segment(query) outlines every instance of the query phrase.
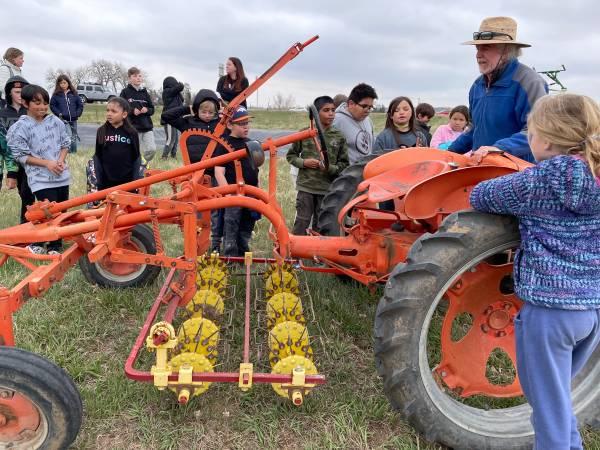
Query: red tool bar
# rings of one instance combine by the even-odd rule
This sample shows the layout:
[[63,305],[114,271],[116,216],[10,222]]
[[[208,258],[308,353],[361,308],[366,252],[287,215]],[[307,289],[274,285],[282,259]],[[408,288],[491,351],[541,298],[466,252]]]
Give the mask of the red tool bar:
[[246,284],[245,312],[244,321],[244,338],[243,361],[245,363],[249,363],[250,331],[250,313],[251,281],[250,277],[251,273],[250,268],[251,268],[252,258],[247,253],[245,256]]

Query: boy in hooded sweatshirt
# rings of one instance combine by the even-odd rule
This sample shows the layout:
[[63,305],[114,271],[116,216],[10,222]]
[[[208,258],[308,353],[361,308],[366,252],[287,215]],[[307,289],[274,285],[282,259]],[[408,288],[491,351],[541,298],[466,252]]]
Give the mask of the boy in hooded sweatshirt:
[[[196,95],[192,105],[185,105],[166,110],[164,110],[161,116],[161,120],[177,129],[181,132],[191,129],[197,129],[209,132],[213,132],[219,120],[218,113],[220,106],[220,101],[217,95],[214,91],[207,89],[201,89]],[[224,220],[224,214],[223,210],[214,210],[211,214],[211,251],[219,253],[223,236]],[[207,137],[201,136],[191,136],[186,141],[190,162],[194,163],[201,160],[210,141]],[[212,168],[204,172],[212,177],[213,186],[217,185]]]
[[374,107],[374,101],[378,98],[375,90],[369,85],[364,83],[360,83],[352,89],[347,101],[343,103],[336,109],[333,127],[340,131],[346,140],[348,147],[348,154],[349,164],[354,164],[372,153],[374,141],[373,125],[369,115]]
[[25,79],[19,76],[15,76],[8,79],[5,88],[6,105],[0,108],[0,188],[3,180],[4,165],[7,170],[7,189],[14,189],[17,185],[17,175],[19,170],[19,166],[14,159],[7,144],[6,137],[9,129],[18,119],[22,115],[27,114],[27,110],[22,106],[21,93],[22,88],[29,83]]
[[[70,172],[65,160],[70,144],[70,138],[65,125],[60,119],[53,115],[48,115],[49,95],[47,91],[38,85],[27,85],[22,90],[21,94],[23,105],[27,110],[27,115],[23,115],[8,131],[7,142],[13,156],[25,169],[29,186],[38,201],[46,200],[60,202],[67,200],[69,196]],[[47,243],[48,254],[58,254],[62,247],[61,239]],[[32,244],[27,248],[34,253],[46,253],[42,245]]]
[[[163,84],[162,100],[163,102],[163,111],[183,106],[184,102],[182,92],[184,88],[184,84],[177,81],[173,76],[169,76],[164,79]],[[162,159],[167,159],[169,155],[175,159],[177,148],[177,144],[179,137],[179,132],[171,125],[165,122],[161,115],[161,124],[164,128],[166,138],[165,145],[163,150]]]
[[156,152],[156,147],[153,129],[152,115],[154,114],[154,106],[151,98],[147,90],[143,86],[143,76],[140,70],[136,67],[132,67],[128,69],[128,78],[129,84],[121,91],[120,96],[129,102],[130,107],[132,111],[130,118],[131,123],[138,133],[139,142],[142,159],[142,164],[145,168],[150,160],[152,160]]
[[[23,87],[29,84],[25,79],[16,75],[8,80],[5,87],[5,93],[9,104],[5,105],[0,111],[0,141],[4,142],[1,147],[5,149],[4,154],[8,172],[7,177],[7,185],[9,189],[12,189],[14,168],[9,163],[10,160],[16,163],[6,141],[6,136],[10,127],[18,120],[20,116],[27,114],[27,110],[22,104],[21,92]],[[17,168],[15,175],[17,189],[21,200],[20,219],[20,223],[26,222],[25,214],[27,207],[35,202],[35,198],[29,187],[24,167],[20,164],[16,164]]]

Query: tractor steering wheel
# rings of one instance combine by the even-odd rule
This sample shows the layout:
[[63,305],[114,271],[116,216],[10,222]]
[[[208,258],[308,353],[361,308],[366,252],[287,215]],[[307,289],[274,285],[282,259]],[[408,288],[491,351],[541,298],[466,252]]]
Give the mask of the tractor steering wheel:
[[309,108],[310,129],[316,129],[317,135],[313,137],[313,140],[318,151],[319,151],[321,164],[324,170],[327,171],[329,167],[329,161],[327,147],[325,139],[322,125],[320,121],[318,111],[314,105],[310,105]]

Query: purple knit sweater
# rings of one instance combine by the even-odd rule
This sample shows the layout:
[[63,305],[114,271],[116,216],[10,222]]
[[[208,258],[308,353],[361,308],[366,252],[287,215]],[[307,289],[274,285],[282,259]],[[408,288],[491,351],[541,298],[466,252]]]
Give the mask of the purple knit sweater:
[[492,213],[513,215],[518,218],[522,242],[515,258],[514,270],[515,292],[523,300],[537,305],[565,309],[600,309],[600,179],[593,176],[586,162],[576,157],[562,155],[554,157],[524,171],[479,183],[471,193],[470,200],[473,207],[478,210]]

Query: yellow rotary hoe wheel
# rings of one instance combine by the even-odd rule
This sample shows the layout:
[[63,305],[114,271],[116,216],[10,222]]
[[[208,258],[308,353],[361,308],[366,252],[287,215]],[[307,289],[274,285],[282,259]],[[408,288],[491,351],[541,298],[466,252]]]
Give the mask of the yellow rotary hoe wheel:
[[303,307],[299,297],[294,294],[282,292],[274,295],[268,300],[266,309],[267,315],[267,327],[270,329],[279,324],[286,321],[296,322],[302,324],[307,323],[303,314]]
[[308,332],[305,326],[296,322],[286,321],[277,325],[270,331],[268,340],[270,352],[269,353],[269,360],[272,367],[289,356],[298,355],[303,357],[312,361],[313,357],[313,351],[310,345]]
[[[312,361],[302,356],[296,355],[292,355],[281,360],[273,367],[272,372],[274,374],[293,374],[294,369],[300,367],[304,369],[306,375],[314,375],[318,373],[316,367]],[[288,389],[284,388],[281,383],[272,383],[273,388],[277,394],[285,398],[290,398],[288,391]],[[305,389],[304,394],[305,395],[309,393],[309,389]],[[310,389],[315,385],[309,385]]]
[[272,271],[266,278],[265,283],[266,297],[269,298],[278,293],[291,293],[297,295],[300,293],[298,280],[294,272],[283,270],[283,266],[278,269]]
[[198,256],[197,260],[198,268],[202,268],[211,267],[217,268],[224,272],[227,272],[227,265],[220,259],[216,253],[212,253],[214,254]]
[[[183,366],[191,366],[194,373],[195,372],[214,372],[213,365],[206,356],[197,353],[189,352],[184,352],[173,357],[169,362],[173,371],[178,371]],[[207,391],[211,384],[210,382],[204,382],[202,385],[195,387],[192,396],[197,396]],[[171,388],[172,391],[177,393],[177,389]]]
[[215,363],[218,353],[217,347],[219,338],[219,328],[216,324],[207,318],[196,317],[185,321],[180,328],[177,336],[179,344],[177,348],[181,353],[186,352],[196,353],[204,356],[213,364]]
[[211,290],[223,296],[228,282],[228,270],[226,264],[218,258],[217,254],[198,256],[197,263],[197,275],[196,280],[198,288],[202,290]]
[[199,289],[204,290],[211,290],[221,295],[224,295],[228,280],[227,272],[222,270],[218,267],[208,266],[209,267],[199,268],[196,279],[196,283]]
[[196,293],[192,300],[186,305],[186,309],[190,314],[192,318],[205,318],[217,322],[224,315],[224,303],[223,299],[219,293],[206,289],[199,289]]

